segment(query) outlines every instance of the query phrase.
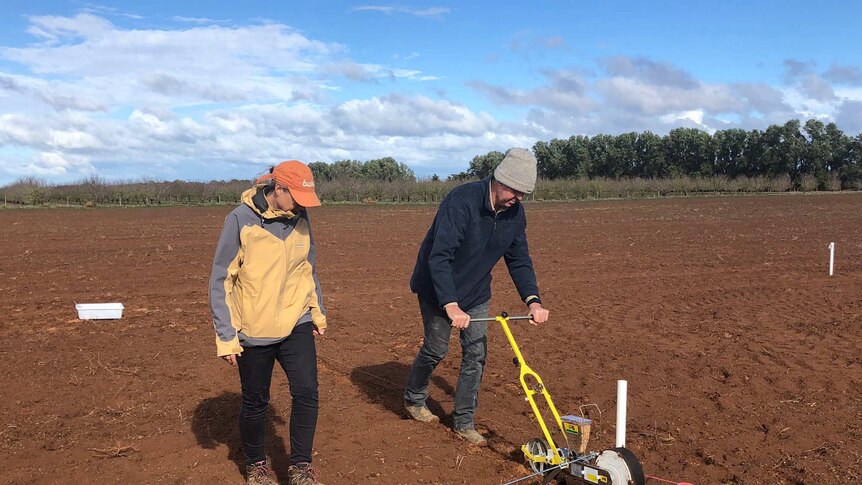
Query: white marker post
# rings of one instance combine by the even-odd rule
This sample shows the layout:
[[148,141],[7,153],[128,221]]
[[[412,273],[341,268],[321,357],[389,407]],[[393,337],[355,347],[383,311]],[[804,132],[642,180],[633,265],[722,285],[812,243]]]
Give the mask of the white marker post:
[[618,380],[617,384],[617,405],[616,428],[616,436],[615,447],[624,447],[625,445],[626,422],[627,406],[627,380]]
[[829,276],[833,276],[834,262],[834,258],[835,244],[834,242],[830,242],[829,247],[829,253],[830,251],[829,260]]

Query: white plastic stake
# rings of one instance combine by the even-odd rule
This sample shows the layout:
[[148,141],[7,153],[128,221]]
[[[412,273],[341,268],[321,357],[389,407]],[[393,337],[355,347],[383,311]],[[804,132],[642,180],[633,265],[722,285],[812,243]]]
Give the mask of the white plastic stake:
[[618,380],[617,385],[617,405],[616,428],[616,436],[615,447],[624,447],[625,445],[626,422],[627,406],[627,381],[623,380]]
[[833,276],[834,262],[834,258],[835,244],[834,242],[830,242],[829,247],[830,254],[829,259],[829,276]]

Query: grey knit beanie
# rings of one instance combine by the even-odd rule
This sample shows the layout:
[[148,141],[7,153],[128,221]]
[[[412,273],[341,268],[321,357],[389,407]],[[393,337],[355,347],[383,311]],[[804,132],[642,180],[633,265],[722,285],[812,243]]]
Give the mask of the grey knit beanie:
[[529,194],[534,190],[537,176],[537,161],[533,154],[528,150],[521,148],[511,148],[506,153],[504,158],[494,171],[494,178],[499,182],[517,191]]

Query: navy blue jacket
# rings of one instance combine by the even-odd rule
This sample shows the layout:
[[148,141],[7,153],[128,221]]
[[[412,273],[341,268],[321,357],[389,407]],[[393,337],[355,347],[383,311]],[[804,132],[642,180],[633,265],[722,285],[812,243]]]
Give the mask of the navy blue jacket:
[[466,311],[491,298],[491,270],[503,256],[522,301],[531,296],[539,296],[535,274],[529,254],[526,233],[526,220],[523,205],[518,203],[496,215],[490,203],[490,177],[480,181],[463,184],[452,190],[442,202],[432,224],[421,245],[410,284],[411,290],[427,301],[441,305],[456,301],[462,310]]

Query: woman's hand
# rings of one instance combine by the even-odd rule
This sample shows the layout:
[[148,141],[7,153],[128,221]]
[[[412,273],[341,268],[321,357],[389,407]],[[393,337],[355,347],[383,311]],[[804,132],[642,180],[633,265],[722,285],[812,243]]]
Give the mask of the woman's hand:
[[221,358],[227,362],[231,365],[235,367],[237,366],[237,358],[241,355],[241,351],[240,353],[221,356]]

